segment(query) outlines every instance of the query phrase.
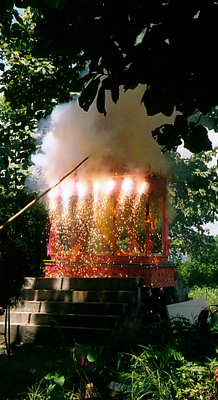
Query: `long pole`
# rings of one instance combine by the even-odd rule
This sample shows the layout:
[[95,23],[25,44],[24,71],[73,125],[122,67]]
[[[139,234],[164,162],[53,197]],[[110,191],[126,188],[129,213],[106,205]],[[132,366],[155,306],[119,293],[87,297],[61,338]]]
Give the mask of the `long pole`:
[[10,223],[16,218],[38,201],[49,192],[56,187],[65,179],[71,174],[77,170],[84,162],[88,160],[89,157],[87,157],[84,159],[78,164],[70,171],[59,180],[56,184],[49,188],[33,200],[29,203],[23,208],[18,212],[8,219],[4,224],[0,226],[0,231]]

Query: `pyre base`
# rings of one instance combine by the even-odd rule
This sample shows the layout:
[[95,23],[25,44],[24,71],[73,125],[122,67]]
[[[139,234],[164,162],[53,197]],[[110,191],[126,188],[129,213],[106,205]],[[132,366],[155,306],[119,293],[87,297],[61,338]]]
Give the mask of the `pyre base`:
[[60,277],[69,278],[131,278],[142,277],[143,286],[153,288],[170,287],[175,286],[174,264],[159,264],[158,265],[152,264],[135,265],[103,264],[94,263],[90,264],[79,262],[46,261],[45,262],[45,278],[52,278]]

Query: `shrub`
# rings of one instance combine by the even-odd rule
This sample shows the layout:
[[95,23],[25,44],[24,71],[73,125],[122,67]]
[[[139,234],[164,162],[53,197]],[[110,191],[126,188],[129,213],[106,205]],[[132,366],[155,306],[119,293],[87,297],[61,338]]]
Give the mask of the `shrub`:
[[215,341],[214,343],[215,334],[211,330],[211,323],[200,320],[193,325],[185,318],[177,318],[166,331],[164,343],[163,338],[163,328],[159,328],[159,340],[148,345],[135,345],[135,350],[128,354],[113,350],[113,344],[95,347],[88,345],[76,345],[70,352],[70,366],[69,373],[62,373],[52,372],[46,375],[39,383],[29,390],[27,400],[59,400],[63,399],[80,400],[99,398],[107,400],[112,397],[119,400],[216,400],[216,382],[218,370],[218,362],[216,358]]
[[181,254],[172,256],[172,260],[175,261],[177,274],[183,278],[185,285],[189,288],[195,285],[202,286],[213,286],[217,285],[218,281],[217,279],[218,275],[218,236],[216,237],[208,237],[204,238],[205,243],[200,243],[198,247],[197,243],[195,246],[195,251],[188,255],[187,261],[182,262]]
[[204,263],[200,260],[190,259],[188,261],[181,263],[176,264],[176,270],[177,274],[183,278],[185,285],[189,288],[196,285],[203,286],[216,285],[218,273],[218,266],[217,262],[211,263]]
[[189,296],[194,299],[203,298],[205,298],[208,306],[216,305],[217,304],[218,294],[218,289],[217,287],[205,286],[200,287],[196,285],[192,287],[189,292]]
[[178,399],[182,400],[191,399],[208,400],[215,399],[216,393],[216,382],[215,372],[218,364],[215,359],[209,360],[204,364],[185,360],[183,354],[172,347],[168,346],[160,350],[154,346],[143,347],[140,355],[132,355],[130,359],[130,371],[127,373],[123,373],[121,377],[130,387],[126,392],[126,399],[137,400],[173,400]]

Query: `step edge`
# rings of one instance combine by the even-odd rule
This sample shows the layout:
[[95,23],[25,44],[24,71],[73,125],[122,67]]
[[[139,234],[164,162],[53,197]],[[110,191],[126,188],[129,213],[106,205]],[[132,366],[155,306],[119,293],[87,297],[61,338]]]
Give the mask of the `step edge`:
[[[49,325],[39,325],[33,324],[11,323],[11,327],[32,327],[42,328],[59,329],[82,329],[89,330],[106,331],[110,331],[115,328],[104,328],[94,327],[78,326],[60,325],[61,326]],[[1,327],[1,323],[0,325]]]

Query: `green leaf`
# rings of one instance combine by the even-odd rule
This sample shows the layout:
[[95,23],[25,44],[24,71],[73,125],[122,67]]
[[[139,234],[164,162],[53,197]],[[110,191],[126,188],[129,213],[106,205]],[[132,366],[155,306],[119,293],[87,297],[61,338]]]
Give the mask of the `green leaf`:
[[74,80],[71,85],[71,90],[75,92],[80,92],[82,89],[85,83],[90,80],[90,74],[88,74],[80,78]]
[[54,381],[58,386],[62,387],[64,385],[65,381],[65,377],[63,375],[61,376],[56,376],[54,377]]
[[24,22],[17,10],[13,10],[12,12],[15,18],[19,24],[23,27],[24,27]]
[[176,127],[171,124],[166,124],[156,128],[153,132],[152,130],[152,134],[154,138],[157,142],[162,147],[164,151],[172,149],[175,149],[182,143],[180,138],[176,131]]
[[[48,387],[46,393],[47,391],[47,395],[50,395],[52,393],[55,388],[55,384],[50,384]],[[50,400],[50,397],[49,398]]]
[[79,103],[82,108],[86,111],[87,111],[94,100],[95,99],[98,88],[100,81],[100,77],[99,77],[95,79],[92,79],[88,85],[83,90],[79,98]]
[[206,128],[204,126],[200,125],[194,126],[192,130],[191,124],[190,123],[190,128],[188,134],[183,136],[184,140],[184,144],[187,149],[194,153],[197,153],[203,151],[207,151],[212,150],[212,144],[208,137],[208,133]]
[[112,100],[115,102],[113,103],[117,103],[117,102],[119,98],[119,86],[117,85],[113,85],[111,88],[111,94]]
[[97,99],[97,108],[99,112],[104,114],[106,117],[105,102],[105,90],[104,86],[101,86],[98,92]]
[[87,360],[92,363],[93,362],[95,362],[97,357],[96,358],[97,354],[96,352],[89,352],[87,355]]
[[136,40],[134,44],[134,46],[136,46],[142,42],[147,31],[147,26],[145,26],[140,33],[136,38]]
[[44,378],[44,379],[49,380],[53,379],[53,374],[52,373],[48,373]]

